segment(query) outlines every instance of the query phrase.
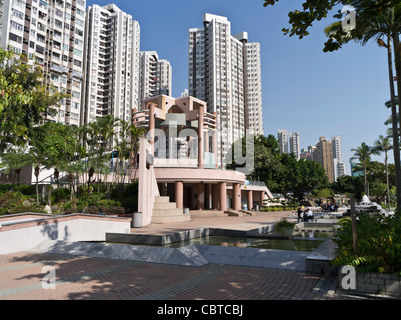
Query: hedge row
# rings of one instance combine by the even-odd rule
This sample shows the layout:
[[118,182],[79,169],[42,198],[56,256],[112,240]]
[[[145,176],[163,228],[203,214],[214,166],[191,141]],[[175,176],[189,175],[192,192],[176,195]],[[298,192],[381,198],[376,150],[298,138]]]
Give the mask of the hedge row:
[[82,213],[93,214],[98,214],[99,210],[103,213],[107,215],[125,215],[126,211],[124,207],[112,206],[107,207],[99,206],[92,206],[88,207],[83,209],[84,210],[79,210],[79,208],[75,207],[73,207],[69,208],[64,211],[64,214]]
[[261,210],[262,212],[266,212],[283,211],[292,211],[297,210],[297,206],[271,206],[269,207],[262,207]]

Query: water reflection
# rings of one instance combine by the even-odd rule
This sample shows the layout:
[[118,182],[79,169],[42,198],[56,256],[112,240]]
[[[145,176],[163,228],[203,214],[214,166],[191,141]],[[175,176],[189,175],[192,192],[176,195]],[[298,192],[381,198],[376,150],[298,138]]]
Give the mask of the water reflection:
[[255,238],[243,238],[219,236],[208,236],[166,245],[164,247],[176,248],[191,245],[206,245],[230,247],[250,248],[267,249],[284,250],[307,251],[312,251],[318,247],[325,240],[320,238],[316,238],[315,235],[309,235],[309,237],[304,237],[297,234],[297,238],[289,239],[291,240],[277,239]]

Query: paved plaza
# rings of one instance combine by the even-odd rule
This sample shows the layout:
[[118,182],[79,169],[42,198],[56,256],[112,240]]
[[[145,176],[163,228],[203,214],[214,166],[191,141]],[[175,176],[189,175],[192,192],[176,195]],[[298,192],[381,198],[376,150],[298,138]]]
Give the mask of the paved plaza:
[[[241,267],[218,264],[209,264],[199,267],[190,267],[97,258],[78,257],[66,255],[26,253],[20,253],[12,255],[0,256],[0,300],[80,300],[84,299],[99,300],[249,300],[336,299],[341,298],[331,294],[327,290],[318,291],[320,276],[290,271],[260,268]],[[54,266],[56,275],[55,289],[43,289],[42,281],[46,275],[43,271],[44,266]]]
[[[119,258],[106,258],[102,256],[89,256],[82,253],[73,255],[65,253],[47,252],[38,250],[4,255],[0,255],[0,300],[336,300],[351,299],[337,293],[337,278],[307,273],[300,270],[266,265],[259,267],[225,263],[205,263],[192,266],[164,263],[158,263]],[[242,230],[253,229],[273,223],[284,216],[293,217],[293,213],[276,213],[242,217],[195,217],[187,224],[155,225],[146,228],[132,229],[131,232],[156,233],[206,226]],[[226,248],[240,250],[242,248]],[[55,284],[54,290],[50,284]],[[207,250],[203,250],[206,257]],[[55,282],[50,281],[52,276]]]

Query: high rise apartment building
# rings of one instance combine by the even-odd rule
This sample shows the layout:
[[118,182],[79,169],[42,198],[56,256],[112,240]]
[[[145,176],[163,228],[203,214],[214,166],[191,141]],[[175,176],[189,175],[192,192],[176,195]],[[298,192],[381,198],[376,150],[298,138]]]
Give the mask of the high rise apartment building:
[[339,161],[338,159],[334,158],[333,161],[334,179],[334,181],[337,181],[337,179],[343,176],[346,176],[347,174],[347,170],[346,163],[343,161]]
[[170,62],[164,59],[159,59],[158,55],[156,51],[145,51],[141,52],[140,73],[140,99],[141,101],[147,98],[162,94],[170,96],[172,93],[172,68]]
[[285,129],[279,129],[277,132],[278,141],[280,149],[280,152],[285,154],[288,153],[289,147],[288,135],[288,131]]
[[342,161],[342,147],[341,136],[335,136],[331,138],[332,144],[332,148],[333,158],[337,159],[338,161]]
[[299,132],[295,132],[297,133],[290,133],[289,136],[289,152],[295,155],[296,159],[299,160],[300,160],[301,156],[300,141],[300,136]]
[[239,40],[243,42],[244,56],[244,74],[245,114],[246,128],[252,130],[257,135],[264,135],[263,123],[262,100],[261,64],[260,43],[248,43],[248,34],[245,32],[239,35],[240,37],[236,36]]
[[209,114],[215,112],[217,117],[217,128],[219,132],[218,147],[218,161],[222,166],[224,157],[232,143],[245,136],[247,129],[253,129],[253,134],[263,134],[262,113],[260,59],[260,48],[258,44],[248,44],[247,34],[245,32],[235,36],[231,36],[231,24],[226,17],[214,15],[206,13],[203,18],[204,28],[194,28],[189,30],[189,75],[188,79],[189,89],[189,95],[206,101]]
[[59,91],[65,92],[71,96],[63,100],[57,111],[47,113],[47,120],[72,125],[80,125],[81,103],[81,93],[83,82],[83,70],[85,15],[86,0],[10,0],[2,2],[0,10],[2,12],[1,19],[0,47],[5,48],[11,48],[14,52],[25,54],[28,58],[36,60],[43,67],[45,83],[54,87]]
[[343,161],[342,152],[342,148],[341,137],[339,136],[334,136],[336,137],[332,137],[331,141],[332,147],[333,160],[334,180],[335,182],[340,177],[347,175],[347,169],[346,162]]
[[132,109],[139,106],[140,101],[139,94],[140,44],[140,27],[138,22],[133,20],[132,16],[122,11],[114,3],[102,7],[95,5],[88,8],[86,23],[85,66],[84,70],[85,76],[85,85],[83,93],[83,108],[81,124],[87,124],[94,121],[96,117],[102,117],[109,114],[116,118],[131,121]]
[[279,129],[277,132],[277,137],[281,153],[287,154],[290,153],[294,154],[297,160],[300,160],[301,156],[300,140],[300,136],[299,132],[293,132],[287,133],[289,132],[285,129]]
[[316,146],[316,148],[313,154],[313,159],[317,162],[325,169],[329,182],[333,182],[334,180],[334,166],[333,161],[332,142],[324,137],[320,137],[319,141]]
[[315,146],[311,146],[301,154],[301,158],[312,160],[317,162],[325,169],[329,182],[337,181],[338,178],[347,175],[347,168],[346,164],[342,159],[342,153],[341,136],[334,136],[331,140],[327,140],[325,137],[321,137],[318,144]]

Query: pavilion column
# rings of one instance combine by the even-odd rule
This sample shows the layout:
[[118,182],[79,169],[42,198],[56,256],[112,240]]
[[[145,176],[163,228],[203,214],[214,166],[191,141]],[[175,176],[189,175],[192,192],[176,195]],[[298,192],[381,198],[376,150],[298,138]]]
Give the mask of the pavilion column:
[[233,209],[237,211],[241,210],[241,188],[239,183],[235,183],[234,185],[233,183]]
[[[132,152],[130,155],[130,160],[131,168],[135,168],[140,164],[138,163],[137,162],[137,157],[135,157],[134,159],[133,154]],[[136,108],[135,108],[133,109],[133,113],[135,113],[139,110]],[[135,127],[138,126],[134,123],[133,123]],[[131,169],[131,173],[133,172]],[[132,118],[131,121],[133,120]],[[135,173],[135,170],[134,171]],[[132,174],[131,175],[132,177]],[[135,177],[134,178],[135,180]]]
[[198,183],[197,188],[197,210],[202,210],[204,209],[205,199],[205,184],[203,183]]
[[183,196],[184,190],[183,185],[183,181],[176,181],[175,184],[175,196],[176,208],[181,209],[183,209]]
[[210,206],[210,200],[211,190],[211,186],[210,184],[206,184],[205,187],[205,208],[206,210],[211,209]]
[[263,205],[263,202],[265,194],[265,192],[264,191],[260,191],[260,209]]
[[209,168],[210,167],[210,163],[209,148],[209,130],[208,130],[203,133],[204,140],[204,152],[205,156],[207,152],[207,158],[204,157],[204,165],[207,164]]
[[152,154],[154,154],[154,150],[155,134],[155,105],[154,103],[150,103],[149,106],[149,134],[150,138],[149,142],[151,145],[152,150]]
[[247,200],[248,206],[248,210],[253,210],[253,191],[249,190],[247,193]]
[[219,199],[220,195],[219,190],[219,185],[217,184],[213,184],[212,187],[212,209],[217,210],[219,209]]
[[222,182],[219,184],[220,200],[219,198],[220,206],[220,210],[222,211],[226,211],[227,209],[227,186],[226,182]]
[[218,169],[218,146],[217,123],[217,113],[215,112],[213,112],[214,117],[215,115],[216,123],[216,127],[214,131],[213,130],[212,139],[212,152],[214,156],[215,164],[215,168]]
[[204,150],[205,152],[204,145],[204,134],[203,130],[204,122],[204,106],[200,104],[199,109],[198,128],[198,167],[200,168],[204,168]]

